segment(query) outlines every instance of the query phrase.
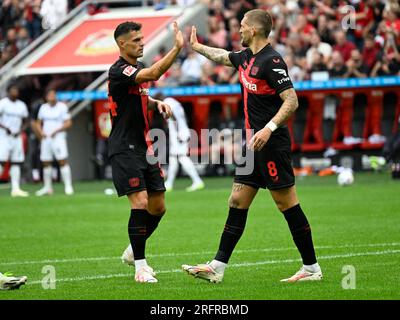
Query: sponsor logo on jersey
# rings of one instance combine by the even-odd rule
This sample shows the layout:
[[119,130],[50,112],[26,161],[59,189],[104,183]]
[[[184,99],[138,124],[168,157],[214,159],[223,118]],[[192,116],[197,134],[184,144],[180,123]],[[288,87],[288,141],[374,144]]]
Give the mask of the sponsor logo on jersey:
[[278,79],[278,84],[281,84],[285,82],[290,81],[290,77],[286,77],[284,78],[283,78],[279,80]]
[[242,70],[241,75],[242,82],[247,89],[251,91],[257,92],[257,85],[253,83],[247,81],[247,80],[243,71]]
[[129,77],[134,73],[137,69],[132,66],[128,66],[123,70],[123,74],[124,74]]
[[278,73],[286,77],[287,77],[287,75],[286,70],[282,69],[272,69],[273,71]]

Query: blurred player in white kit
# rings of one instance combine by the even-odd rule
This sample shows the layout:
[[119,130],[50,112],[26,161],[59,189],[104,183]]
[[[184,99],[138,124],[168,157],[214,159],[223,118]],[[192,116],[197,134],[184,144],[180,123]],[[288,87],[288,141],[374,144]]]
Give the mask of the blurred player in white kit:
[[185,112],[179,101],[171,97],[166,98],[161,94],[157,94],[158,100],[162,100],[171,107],[173,116],[168,119],[169,139],[169,162],[167,178],[165,185],[167,191],[171,191],[173,188],[174,181],[178,172],[179,167],[179,163],[181,164],[183,169],[189,176],[192,180],[192,185],[185,189],[190,192],[202,189],[205,187],[204,183],[197,172],[192,161],[188,156],[189,150],[189,146],[190,132],[186,121]]
[[40,106],[37,119],[33,123],[34,130],[41,142],[41,146],[40,159],[43,165],[43,177],[44,187],[36,192],[36,196],[53,195],[52,180],[52,162],[55,157],[60,167],[61,176],[65,187],[65,195],[72,195],[74,192],[72,185],[71,169],[67,162],[68,154],[66,135],[66,130],[72,126],[71,116],[68,111],[68,107],[62,102],[57,101],[55,90],[49,90],[46,95],[46,103]]
[[20,189],[21,167],[25,159],[25,156],[23,148],[23,141],[20,133],[27,127],[28,109],[25,103],[18,99],[19,95],[19,90],[17,86],[12,84],[7,89],[8,96],[0,100],[0,176],[3,174],[4,166],[7,161],[10,161],[11,195],[13,197],[27,197],[29,193]]

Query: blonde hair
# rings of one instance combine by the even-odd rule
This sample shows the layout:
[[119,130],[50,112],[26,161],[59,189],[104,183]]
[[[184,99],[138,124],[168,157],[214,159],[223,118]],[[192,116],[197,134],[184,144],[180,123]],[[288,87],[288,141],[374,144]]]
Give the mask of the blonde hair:
[[248,19],[249,24],[260,28],[263,34],[267,39],[272,29],[272,18],[270,14],[266,11],[261,9],[254,9],[254,10],[247,11],[245,15]]

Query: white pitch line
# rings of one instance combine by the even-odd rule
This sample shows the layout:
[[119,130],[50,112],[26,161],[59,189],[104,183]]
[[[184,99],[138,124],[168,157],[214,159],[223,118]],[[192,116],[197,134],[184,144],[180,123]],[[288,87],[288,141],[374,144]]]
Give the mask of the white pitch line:
[[[31,261],[22,261],[0,262],[0,266],[15,265],[40,264],[62,263],[77,262],[90,262],[94,261],[115,260],[119,260],[121,257],[84,257],[80,258],[58,259],[33,260]],[[362,244],[347,244],[340,246],[315,246],[315,249],[337,249],[346,248],[369,247],[376,247],[395,246],[399,246],[400,244],[399,242],[394,242],[390,243]],[[199,252],[192,252],[172,253],[152,254],[146,255],[149,257],[169,257],[184,256],[201,255],[214,254],[216,251],[201,251]],[[249,249],[235,250],[235,253],[265,252],[284,251],[294,250],[297,248],[293,247],[283,248],[269,248]]]
[[11,188],[11,185],[9,184],[3,184],[5,185],[0,185],[0,190],[6,190]]
[[[352,253],[332,255],[320,256],[319,255],[318,260],[331,260],[341,258],[349,258],[363,256],[368,256],[383,255],[400,253],[400,250],[386,250],[384,251],[366,252]],[[56,282],[73,282],[93,280],[108,279],[113,278],[132,277],[132,273],[122,274],[120,273],[118,274],[88,276],[72,278],[67,278],[57,279]],[[302,259],[284,259],[282,260],[269,260],[265,261],[253,262],[238,263],[229,265],[229,268],[246,267],[250,267],[264,265],[291,263],[298,262]],[[167,270],[155,271],[159,274],[164,274],[181,272],[181,269],[173,269],[171,270]],[[35,281],[27,282],[27,286],[28,285],[42,284],[42,280],[37,280]]]

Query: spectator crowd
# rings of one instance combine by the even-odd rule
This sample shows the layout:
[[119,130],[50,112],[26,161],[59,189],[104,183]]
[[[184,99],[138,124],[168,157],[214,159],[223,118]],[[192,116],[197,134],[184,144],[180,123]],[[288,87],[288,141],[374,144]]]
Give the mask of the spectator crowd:
[[[228,0],[208,0],[207,31],[199,40],[207,45],[235,51],[242,50],[239,33],[240,22],[246,11],[255,8],[261,8],[269,11],[273,18],[274,27],[270,37],[271,44],[284,58],[288,65],[289,73],[294,81],[309,80],[325,80],[332,78],[370,77],[400,74],[400,57],[398,49],[400,45],[400,8],[398,0],[349,0]],[[177,64],[155,85],[160,87],[175,85],[206,85],[236,83],[238,79],[236,72],[231,68],[216,65],[191,50],[188,45],[183,52]],[[186,39],[190,38],[190,26],[184,30]],[[154,61],[160,58],[165,52],[165,48],[160,48],[160,53]]]

